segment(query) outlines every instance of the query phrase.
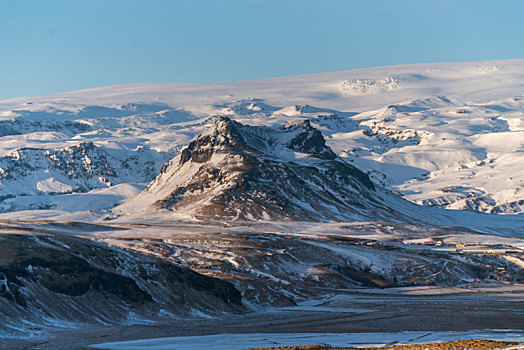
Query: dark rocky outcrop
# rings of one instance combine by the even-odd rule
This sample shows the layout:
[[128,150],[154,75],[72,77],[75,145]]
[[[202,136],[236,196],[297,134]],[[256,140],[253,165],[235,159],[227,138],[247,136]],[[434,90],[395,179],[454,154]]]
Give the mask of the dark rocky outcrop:
[[164,260],[119,249],[86,239],[50,234],[0,234],[0,303],[1,309],[0,318],[39,323],[48,318],[86,322],[118,324],[127,318],[130,312],[142,318],[156,320],[160,311],[174,315],[189,315],[195,310],[210,313],[241,310],[241,293],[229,282],[206,276]]
[[296,151],[310,154],[315,157],[332,160],[336,158],[336,154],[327,146],[324,138],[320,131],[312,127],[309,120],[305,120],[297,123],[288,124],[283,126],[282,130],[290,131],[301,130],[298,134],[291,139],[287,146]]

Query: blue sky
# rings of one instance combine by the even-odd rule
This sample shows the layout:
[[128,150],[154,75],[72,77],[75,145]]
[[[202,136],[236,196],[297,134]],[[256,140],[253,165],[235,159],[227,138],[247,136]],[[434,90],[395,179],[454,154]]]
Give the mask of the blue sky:
[[0,0],[0,98],[35,95],[107,85],[140,82],[186,82],[205,83],[324,72],[375,66],[411,63],[516,58],[524,58],[524,0],[438,0],[191,0]]

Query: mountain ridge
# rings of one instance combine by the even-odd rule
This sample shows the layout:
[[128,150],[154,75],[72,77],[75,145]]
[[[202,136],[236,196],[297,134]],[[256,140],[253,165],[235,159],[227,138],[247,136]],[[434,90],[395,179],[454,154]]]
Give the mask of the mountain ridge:
[[364,217],[392,217],[395,210],[382,207],[373,183],[366,174],[336,156],[326,144],[322,135],[308,120],[289,123],[279,127],[248,126],[219,115],[210,130],[196,138],[176,157],[164,165],[158,177],[149,184],[141,194],[114,210],[121,215],[146,209],[171,211],[177,218],[185,212],[186,217],[202,220],[226,219],[231,220],[306,220],[325,221]]
[[[4,157],[26,148],[65,153],[73,145],[89,142],[121,162],[137,157],[125,182],[111,181],[106,185],[76,184],[76,180],[58,176],[52,167],[41,168],[19,178],[24,188],[0,202],[0,211],[7,212],[41,209],[59,210],[66,214],[90,209],[80,201],[71,206],[72,198],[87,198],[99,215],[122,203],[140,191],[167,160],[178,154],[193,138],[209,129],[214,115],[223,115],[247,125],[278,127],[294,120],[310,120],[311,125],[324,134],[327,144],[338,157],[370,174],[373,181],[415,203],[448,209],[503,214],[523,213],[524,192],[520,183],[523,129],[524,60],[500,60],[494,61],[455,63],[438,63],[385,67],[265,80],[204,85],[151,84],[111,87],[53,95],[0,101],[0,156]],[[146,178],[137,175],[149,160],[154,174]],[[0,189],[12,187],[12,182],[0,178]],[[70,192],[68,188],[91,189]],[[105,168],[92,170],[103,175]],[[80,168],[73,177],[81,178]]]

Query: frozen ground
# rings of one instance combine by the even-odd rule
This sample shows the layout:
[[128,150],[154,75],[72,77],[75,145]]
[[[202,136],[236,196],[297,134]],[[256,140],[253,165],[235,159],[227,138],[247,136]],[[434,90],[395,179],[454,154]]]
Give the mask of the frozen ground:
[[[103,295],[91,300],[89,315],[63,302],[58,310],[54,308],[57,298],[81,305],[86,296],[77,297],[54,294],[43,286],[31,285],[39,290],[39,298],[24,292],[31,308],[10,304],[9,299],[2,298],[12,315],[2,323],[0,345],[8,348],[33,347],[60,349],[134,339],[224,334],[283,333],[397,333],[406,331],[423,333],[460,332],[488,329],[494,330],[519,329],[524,321],[524,288],[519,266],[498,255],[472,255],[432,252],[431,248],[399,243],[406,237],[428,237],[452,235],[452,240],[473,238],[482,241],[483,235],[450,227],[425,227],[396,223],[348,223],[328,224],[298,223],[294,226],[284,223],[271,223],[220,227],[194,223],[158,224],[108,222],[104,225],[43,220],[0,220],[4,246],[9,240],[29,236],[31,241],[43,244],[39,250],[29,250],[41,255],[44,249],[55,249],[63,255],[70,253],[89,258],[92,264],[107,263],[107,256],[119,256],[119,271],[144,284],[143,274],[128,273],[134,269],[129,257],[136,256],[137,262],[156,261],[158,267],[169,263],[188,267],[201,274],[231,282],[242,294],[242,311],[238,313],[218,313],[200,307],[187,314],[178,305],[169,313],[149,306],[128,309],[123,303],[120,310],[106,305],[108,301]],[[105,248],[96,254],[87,254],[81,243],[84,238],[86,247],[94,245]],[[5,282],[11,289],[31,277],[24,274],[17,283],[14,277]],[[164,290],[155,281],[140,286],[151,291]],[[483,244],[499,244],[494,235],[484,239]],[[519,244],[515,238],[500,238],[503,244]],[[82,312],[83,318],[69,316],[71,312]],[[99,308],[103,308],[104,319],[97,319]],[[120,302],[113,294],[111,304]],[[11,258],[3,255],[2,264]],[[47,313],[39,314],[45,304]],[[156,268],[151,267],[152,279]]]
[[524,342],[524,334],[517,330],[481,330],[466,332],[410,332],[388,333],[336,333],[314,334],[302,333],[280,334],[226,334],[207,336],[160,338],[139,340],[124,342],[118,342],[92,345],[92,348],[116,350],[120,349],[139,350],[143,349],[158,350],[241,350],[249,348],[262,348],[303,345],[321,345],[343,347],[343,346],[364,347],[384,346],[388,344],[397,344],[426,343],[470,339],[483,339],[520,342]]
[[131,325],[108,325],[77,324],[73,327],[48,328],[46,332],[27,337],[15,338],[4,337],[0,343],[7,348],[33,348],[56,349],[84,348],[89,345],[106,349],[134,348],[139,349],[244,349],[257,346],[302,345],[306,344],[357,345],[372,344],[379,345],[392,342],[429,342],[475,338],[523,341],[524,331],[520,328],[524,315],[522,308],[522,291],[515,290],[500,294],[488,292],[469,294],[465,291],[448,294],[418,294],[375,293],[376,290],[337,291],[338,297],[308,303],[309,307],[280,308],[224,317],[208,317],[170,320],[170,322],[152,324],[138,319]]

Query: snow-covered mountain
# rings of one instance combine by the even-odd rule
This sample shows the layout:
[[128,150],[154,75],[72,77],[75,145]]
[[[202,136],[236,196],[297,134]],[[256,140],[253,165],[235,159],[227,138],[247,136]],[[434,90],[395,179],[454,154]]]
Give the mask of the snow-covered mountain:
[[[159,161],[152,158],[151,151],[142,148],[129,152],[126,159],[119,159],[114,157],[101,147],[96,146],[91,142],[82,142],[63,148],[42,149],[38,148],[22,148],[0,158],[2,188],[0,190],[2,201],[0,207],[2,211],[13,211],[27,208],[38,209],[46,209],[61,205],[67,202],[67,197],[74,197],[86,193],[103,195],[103,189],[107,187],[106,193],[116,196],[119,191],[134,193],[140,188],[140,183],[150,180],[157,174]],[[91,209],[99,209],[101,205],[90,201]],[[56,200],[59,195],[62,202]]]
[[384,205],[386,192],[376,190],[375,186],[366,174],[335,155],[326,144],[322,134],[306,120],[277,127],[247,126],[226,117],[219,117],[209,131],[199,136],[176,157],[165,165],[159,175],[141,194],[115,210],[119,215],[138,214],[147,219],[161,210],[171,212],[170,218],[229,221],[234,220],[320,220],[331,221],[399,218],[404,215]]
[[432,97],[389,106],[355,116],[361,126],[368,128],[362,132],[364,136],[378,141],[373,144],[347,150],[348,156],[358,165],[371,171],[374,179],[393,189],[400,191],[407,199],[419,204],[444,207],[450,209],[468,210],[497,213],[517,213],[523,211],[524,188],[522,160],[524,141],[524,105],[522,97],[517,97],[484,103],[462,102],[452,98]]
[[0,100],[0,210],[5,212],[29,209],[52,209],[69,212],[84,210],[107,210],[135,196],[158,174],[163,163],[177,155],[198,135],[208,131],[218,114],[250,126],[278,127],[299,120],[310,120],[311,125],[324,135],[327,145],[341,158],[367,173],[374,182],[398,193],[418,204],[493,213],[518,213],[523,210],[524,196],[523,169],[524,116],[524,59],[484,62],[425,64],[385,67],[294,77],[216,84],[138,84],[91,89],[48,96]]
[[[29,346],[45,345],[51,331],[60,338],[63,329],[104,337],[108,326],[125,337],[138,328],[162,337],[188,320],[191,332],[201,332],[204,318],[213,326],[237,312],[264,310],[260,330],[278,318],[266,307],[292,307],[315,298],[345,298],[352,303],[375,295],[370,311],[396,300],[416,309],[415,295],[426,295],[520,292],[523,279],[524,185],[524,60],[503,61],[395,66],[315,75],[218,84],[139,84],[99,88],[53,95],[0,101],[0,221],[3,231],[0,241],[0,303],[4,312],[0,319],[0,335],[38,339]],[[398,310],[391,310],[374,318],[344,315],[341,322],[354,324],[381,319],[398,321]],[[481,323],[487,327],[515,328],[510,316],[508,323]],[[496,314],[500,314],[499,299],[487,294]],[[409,327],[427,316],[409,318]],[[333,316],[320,319],[330,326]],[[304,314],[294,314],[292,324]],[[304,320],[310,324],[318,318]]]

